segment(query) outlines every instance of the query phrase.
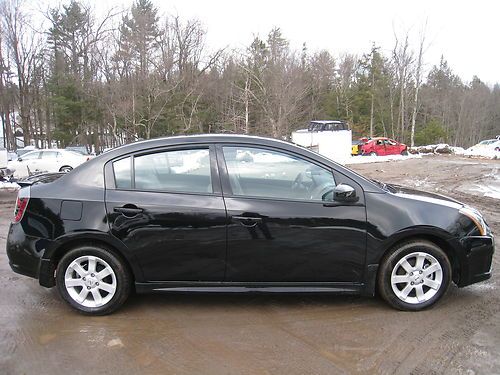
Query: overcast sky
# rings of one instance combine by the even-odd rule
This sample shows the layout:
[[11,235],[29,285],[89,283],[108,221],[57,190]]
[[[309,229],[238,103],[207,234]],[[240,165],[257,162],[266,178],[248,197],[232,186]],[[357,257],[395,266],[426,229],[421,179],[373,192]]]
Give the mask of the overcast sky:
[[[369,52],[372,42],[382,47],[384,52],[389,53],[394,43],[394,31],[401,35],[408,29],[413,37],[413,48],[417,49],[419,33],[427,19],[427,38],[429,46],[424,57],[427,70],[439,61],[442,54],[454,71],[466,81],[470,81],[475,74],[490,85],[500,81],[500,2],[483,0],[465,1],[415,0],[411,1],[399,0],[358,1],[316,0],[289,1],[275,0],[152,0],[162,13],[179,15],[183,19],[198,18],[206,28],[209,48],[215,49],[223,47],[244,48],[249,45],[255,33],[264,38],[273,27],[280,27],[292,46],[298,48],[305,42],[310,52],[326,49],[335,55],[345,52],[360,54]],[[99,12],[110,6],[129,7],[132,0],[88,0]]]

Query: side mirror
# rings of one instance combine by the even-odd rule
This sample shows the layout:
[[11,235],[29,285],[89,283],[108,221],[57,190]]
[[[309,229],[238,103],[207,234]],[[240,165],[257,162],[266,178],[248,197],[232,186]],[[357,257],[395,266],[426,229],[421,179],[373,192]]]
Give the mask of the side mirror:
[[334,188],[333,192],[335,201],[344,202],[355,202],[359,199],[357,198],[355,189],[351,186],[346,184],[339,184]]

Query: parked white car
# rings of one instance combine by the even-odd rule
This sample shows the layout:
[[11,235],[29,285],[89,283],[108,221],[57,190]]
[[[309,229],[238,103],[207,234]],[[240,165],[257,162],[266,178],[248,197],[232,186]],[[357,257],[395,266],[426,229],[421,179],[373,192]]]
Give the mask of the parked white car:
[[484,140],[477,144],[469,148],[465,151],[464,155],[469,156],[479,156],[491,158],[496,158],[500,157],[500,139],[487,139],[489,140]]
[[15,170],[14,175],[15,177],[20,178],[39,173],[50,172],[68,172],[89,159],[89,157],[76,152],[58,149],[44,149],[28,152],[17,159],[8,163],[8,167]]

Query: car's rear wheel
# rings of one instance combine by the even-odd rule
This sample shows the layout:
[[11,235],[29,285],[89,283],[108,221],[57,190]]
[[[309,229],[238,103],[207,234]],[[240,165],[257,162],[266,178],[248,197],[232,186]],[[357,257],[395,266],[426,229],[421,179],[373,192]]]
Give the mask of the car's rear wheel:
[[429,307],[438,301],[445,293],[451,282],[451,266],[447,255],[437,245],[423,240],[404,243],[396,247],[386,256],[379,270],[378,285],[381,296],[392,306],[398,309],[417,311]]
[[408,151],[407,150],[403,150],[401,153],[401,155],[406,156],[408,155]]
[[377,153],[373,151],[368,154],[371,156],[377,156]]
[[131,278],[127,268],[121,259],[107,249],[90,245],[86,245],[74,249],[65,254],[59,263],[57,269],[56,278],[58,291],[64,300],[71,306],[80,312],[93,315],[104,315],[113,312],[123,304],[130,293],[131,285]]
[[59,171],[62,172],[66,173],[70,172],[73,168],[70,166],[65,166],[61,167]]

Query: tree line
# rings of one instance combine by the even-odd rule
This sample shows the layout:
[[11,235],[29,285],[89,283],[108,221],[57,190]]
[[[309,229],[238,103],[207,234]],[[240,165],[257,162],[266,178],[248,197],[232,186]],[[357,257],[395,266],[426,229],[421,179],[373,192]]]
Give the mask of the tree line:
[[[424,77],[425,33],[421,33],[419,46],[410,45],[408,33],[395,36],[393,50],[384,53],[375,43],[362,57],[347,53],[334,55],[327,51],[310,52],[305,44],[301,49],[294,49],[279,28],[273,28],[265,38],[255,36],[245,48],[212,50],[206,43],[206,31],[200,21],[161,14],[151,0],[135,0],[128,11],[110,10],[101,17],[86,3],[75,0],[38,14],[28,11],[23,0],[0,0],[0,109],[5,147],[14,150],[17,146],[16,139],[41,147],[84,145],[98,152],[106,148],[137,140],[169,135],[224,132],[262,135],[286,139],[294,129],[303,128],[313,119],[340,119],[349,121],[356,136],[388,136],[414,145],[440,142],[468,146],[500,133],[500,86],[489,87],[476,76],[468,83],[456,75],[443,56]],[[41,28],[33,25],[42,15],[45,21]]]

